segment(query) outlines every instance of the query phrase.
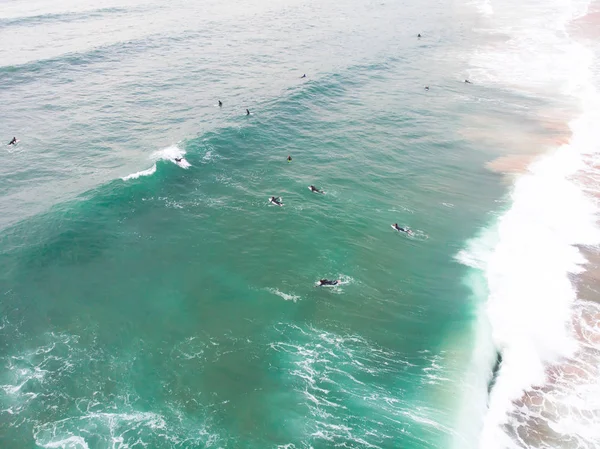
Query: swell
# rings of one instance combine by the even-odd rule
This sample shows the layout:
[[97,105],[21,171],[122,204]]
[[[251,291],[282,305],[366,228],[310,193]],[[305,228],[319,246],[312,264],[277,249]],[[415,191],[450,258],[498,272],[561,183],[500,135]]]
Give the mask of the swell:
[[[320,117],[315,124],[320,134],[316,136],[305,132],[301,129],[305,120],[320,115],[326,116],[328,120],[332,120],[331,112],[337,109],[336,101],[350,95],[370,81],[368,75],[371,71],[380,75],[394,71],[399,58],[380,58],[376,64],[368,63],[358,64],[343,68],[341,72],[333,73],[293,85],[284,90],[281,95],[258,103],[252,108],[257,110],[257,114],[250,117],[235,116],[228,119],[231,129],[223,128],[204,133],[200,138],[190,140],[192,154],[196,151],[203,151],[201,158],[210,158],[211,147],[219,147],[220,155],[226,157],[230,155],[239,161],[244,159],[247,154],[251,154],[255,157],[260,155],[253,152],[233,155],[230,151],[231,136],[244,135],[257,132],[262,133],[264,139],[279,139],[282,133],[296,133],[296,142],[281,142],[277,144],[280,149],[290,148],[282,151],[295,151],[294,147],[311,146],[319,142],[324,131],[332,129],[324,122],[325,117]],[[120,58],[119,45],[88,53],[89,60],[111,57]],[[152,163],[142,161],[137,169],[115,174],[121,177],[151,168]],[[2,228],[13,225],[26,216],[33,217],[33,213],[24,212],[6,221]],[[143,41],[129,43],[129,49],[132,54],[138,51]],[[41,65],[33,64],[38,70],[42,70],[49,76],[55,76],[53,71]],[[58,73],[58,67],[64,65],[67,72],[77,70],[57,59],[56,64]],[[35,79],[34,74],[24,73],[19,75],[31,80]],[[315,156],[324,161],[328,156],[320,152]],[[36,212],[46,210],[48,204],[38,206]],[[257,140],[256,147],[261,148],[262,142]],[[270,159],[269,151],[262,156]],[[83,67],[81,73],[90,72]],[[267,120],[271,122],[269,127],[265,127]],[[346,115],[345,119],[348,124],[350,119]],[[72,198],[78,193],[73,191]],[[158,46],[160,42],[152,44]]]
[[[329,127],[329,123],[320,123],[319,110],[314,111],[316,99],[320,108],[330,108],[349,92],[365,83],[365,79],[358,75],[369,70],[388,71],[394,66],[382,62],[375,67],[368,64],[349,67],[344,73],[335,73],[299,86],[288,88],[283,97],[266,101],[260,105],[260,116],[235,118],[231,125],[182,142],[180,147],[191,166],[186,171],[174,164],[171,156],[164,158],[151,156],[148,163],[142,165],[139,171],[115,180],[79,195],[75,200],[55,205],[46,212],[25,220],[4,230],[0,244],[0,264],[5,274],[22,268],[21,263],[29,267],[44,266],[60,257],[65,262],[85,263],[98,256],[118,235],[110,228],[116,223],[124,222],[135,214],[143,214],[150,206],[149,198],[181,198],[186,192],[200,190],[204,198],[209,198],[216,185],[226,184],[231,199],[256,196],[255,190],[264,189],[264,178],[277,167],[272,162],[283,160],[289,149],[274,156],[263,149],[264,141],[270,141],[274,147],[284,147],[292,139],[298,147],[319,144],[319,139],[305,133],[305,129],[317,130]],[[332,154],[315,154],[315,162],[330,160]],[[244,184],[233,181],[243,177],[247,180]]]
[[125,58],[132,57],[151,50],[166,47],[175,43],[193,39],[203,34],[199,31],[192,31],[188,30],[168,36],[159,33],[141,38],[94,48],[84,52],[69,53],[53,58],[43,59],[30,62],[24,64],[0,66],[0,88],[10,88],[38,81],[44,78],[54,78],[60,76],[67,78],[69,74],[79,72],[104,62],[110,62],[117,63]]
[[5,28],[17,26],[35,26],[47,23],[70,23],[89,20],[89,19],[121,14],[130,13],[136,10],[116,7],[109,7],[105,8],[101,8],[80,12],[51,13],[28,16],[24,16],[11,18],[0,18],[0,28]]

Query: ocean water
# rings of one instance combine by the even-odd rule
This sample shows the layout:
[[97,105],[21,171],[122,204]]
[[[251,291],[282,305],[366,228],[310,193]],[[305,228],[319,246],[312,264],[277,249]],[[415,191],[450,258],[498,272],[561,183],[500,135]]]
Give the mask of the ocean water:
[[[567,24],[588,12],[589,4],[556,0],[545,5],[437,2],[342,1],[331,5],[309,0],[210,2],[31,2],[0,1],[0,96],[3,105],[0,135],[21,140],[0,153],[0,445],[9,448],[366,448],[594,447],[598,442],[597,383],[597,304],[578,299],[573,276],[586,270],[580,246],[600,243],[594,198],[598,65],[593,41],[577,41],[567,31]],[[525,155],[537,158],[526,172],[514,177],[488,170],[489,161]],[[335,288],[315,288],[315,281],[324,277],[342,280]],[[414,236],[401,235],[389,227],[395,222],[413,229]],[[269,196],[282,196],[284,207],[268,205]],[[325,191],[324,196],[309,192],[311,183]]]

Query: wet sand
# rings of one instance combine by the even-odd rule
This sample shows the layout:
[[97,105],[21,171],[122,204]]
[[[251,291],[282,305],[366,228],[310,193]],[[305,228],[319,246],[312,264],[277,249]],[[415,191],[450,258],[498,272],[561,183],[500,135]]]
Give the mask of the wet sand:
[[[547,367],[545,383],[537,385],[524,392],[521,398],[514,402],[514,408],[504,429],[518,443],[518,447],[536,447],[569,449],[590,448],[589,441],[600,441],[600,430],[597,425],[600,420],[600,412],[589,396],[598,391],[598,384],[600,377],[600,247],[578,247],[586,259],[585,271],[570,278],[577,292],[577,298],[573,306],[570,323],[577,348],[571,356]],[[549,113],[537,124],[544,131],[520,138],[517,145],[511,146],[512,153],[490,161],[486,166],[492,171],[504,174],[517,174],[527,171],[528,166],[541,154],[547,153],[548,149],[568,143],[571,135],[568,123],[576,114]],[[568,30],[575,38],[600,40],[600,0],[592,4],[587,15],[572,22]],[[588,170],[578,174],[577,179],[591,197],[600,203],[600,167],[591,157],[588,161]]]
[[569,29],[569,33],[577,38],[590,39],[600,39],[600,2],[593,2],[588,9],[588,14],[571,22]]
[[[552,447],[566,449],[588,448],[586,442],[590,440],[590,435],[586,435],[586,441],[582,441],[577,431],[565,432],[565,429],[596,429],[600,416],[600,410],[592,403],[586,395],[598,390],[598,379],[600,379],[600,248],[589,246],[578,247],[587,261],[584,272],[571,277],[572,284],[576,287],[577,293],[570,324],[578,348],[571,356],[547,367],[545,383],[535,386],[524,392],[521,398],[514,402],[515,406],[510,416],[510,423],[505,425],[505,432],[520,442],[519,447]],[[600,430],[591,430],[592,440],[596,437],[600,442]]]

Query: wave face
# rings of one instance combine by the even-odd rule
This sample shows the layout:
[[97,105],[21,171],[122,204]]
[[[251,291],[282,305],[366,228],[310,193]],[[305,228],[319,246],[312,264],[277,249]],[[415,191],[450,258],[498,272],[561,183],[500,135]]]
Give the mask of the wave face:
[[[494,174],[481,175],[482,158],[455,133],[454,115],[448,112],[456,97],[446,50],[460,47],[455,36],[415,38],[424,29],[446,30],[453,21],[437,7],[423,11],[420,3],[345,1],[341,4],[317,1],[147,2],[140,8],[103,2],[103,9],[41,0],[21,7],[11,0],[1,5],[11,4],[12,18],[0,24],[0,51],[19,41],[22,48],[0,63],[0,95],[6,107],[6,129],[14,129],[21,142],[0,166],[0,447],[85,448],[273,448],[443,448],[453,437],[461,374],[469,354],[471,307],[460,279],[468,269],[453,262],[452,256],[489,210],[489,195],[501,189]],[[343,281],[333,288],[315,288],[316,281],[325,278]],[[391,223],[412,228],[413,237],[393,231]],[[269,207],[270,196],[282,196],[285,207]],[[429,95],[421,86],[426,78],[437,85]],[[325,190],[326,196],[309,192],[310,184]]]
[[509,196],[507,209],[457,256],[457,260],[482,273],[488,286],[481,318],[489,322],[493,343],[502,358],[490,392],[487,412],[483,421],[479,446],[483,449],[526,448],[592,448],[600,444],[600,379],[597,374],[600,361],[599,304],[579,295],[576,279],[585,272],[587,260],[583,251],[585,247],[600,244],[597,197],[600,192],[599,173],[596,163],[600,154],[600,135],[596,132],[600,115],[600,96],[598,92],[598,53],[590,43],[578,43],[566,32],[571,21],[586,14],[588,4],[581,2],[546,2],[542,4],[496,5],[493,1],[490,8],[485,7],[485,34],[502,34],[506,44],[482,47],[473,55],[471,74],[474,78],[543,99],[553,92],[575,106],[572,120],[565,116],[570,134],[568,144],[540,147],[548,153],[538,158],[516,181]]

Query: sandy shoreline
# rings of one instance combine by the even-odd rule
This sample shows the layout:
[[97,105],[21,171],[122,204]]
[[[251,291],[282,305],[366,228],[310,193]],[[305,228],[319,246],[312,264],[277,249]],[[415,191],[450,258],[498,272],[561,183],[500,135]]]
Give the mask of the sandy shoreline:
[[[600,443],[600,410],[597,403],[600,388],[600,247],[580,246],[579,249],[587,261],[582,273],[571,276],[571,282],[577,293],[572,309],[572,315],[567,323],[577,347],[569,357],[546,366],[545,381],[526,390],[518,400],[514,401],[502,431],[515,442],[517,447],[550,447],[566,449],[591,448]],[[530,135],[520,136],[517,143],[513,145],[513,131],[509,138],[503,140],[507,153],[488,162],[485,167],[494,172],[509,175],[511,179],[517,174],[526,172],[531,163],[553,149],[569,143],[572,136],[568,123],[579,116],[579,112],[558,109],[552,113],[540,113],[537,129],[529,127]],[[588,14],[571,22],[568,27],[569,34],[578,41],[589,44],[590,40],[600,41],[600,0],[590,6]],[[595,201],[600,201],[600,168],[590,157],[586,168],[576,175],[576,180]],[[527,128],[517,124],[518,135]],[[491,126],[488,131],[498,136],[502,133],[494,132]],[[542,309],[540,319],[544,318]],[[511,123],[517,122],[512,118]]]

